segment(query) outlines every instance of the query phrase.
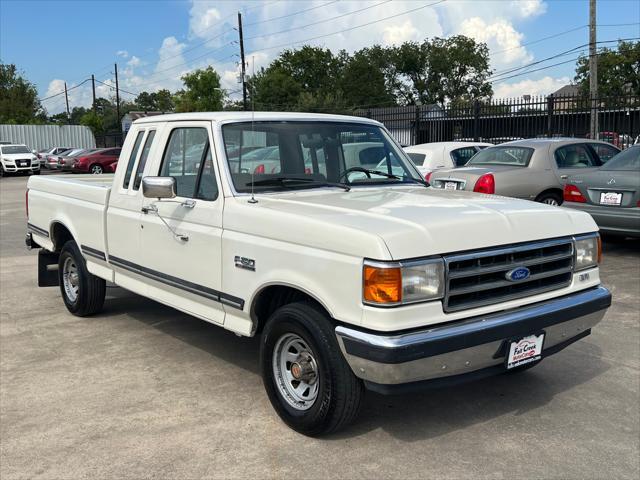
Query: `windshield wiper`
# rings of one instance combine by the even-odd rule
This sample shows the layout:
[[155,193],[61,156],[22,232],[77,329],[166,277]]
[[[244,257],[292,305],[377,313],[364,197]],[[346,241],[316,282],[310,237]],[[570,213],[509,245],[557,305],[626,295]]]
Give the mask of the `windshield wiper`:
[[401,177],[397,175],[377,170],[360,167],[351,167],[342,172],[337,179],[339,180],[344,177],[348,177],[348,174],[354,172],[359,172],[364,173],[371,180],[371,174],[383,176],[392,179],[400,179]]
[[276,178],[271,178],[254,181],[246,184],[248,186],[275,186],[290,187],[296,184],[308,185],[313,184],[317,186],[328,186],[342,188],[346,191],[350,191],[351,187],[343,183],[335,182],[328,182],[310,178],[292,177],[274,177]]

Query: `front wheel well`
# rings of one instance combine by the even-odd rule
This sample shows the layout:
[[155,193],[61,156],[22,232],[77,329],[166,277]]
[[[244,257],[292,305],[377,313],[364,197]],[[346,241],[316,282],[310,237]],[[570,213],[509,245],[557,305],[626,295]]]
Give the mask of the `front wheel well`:
[[310,302],[316,305],[330,316],[325,307],[317,300],[307,293],[294,287],[283,285],[271,285],[261,290],[254,299],[251,306],[250,312],[253,323],[253,334],[260,333],[264,327],[267,321],[276,310],[280,307],[291,303],[305,301]]

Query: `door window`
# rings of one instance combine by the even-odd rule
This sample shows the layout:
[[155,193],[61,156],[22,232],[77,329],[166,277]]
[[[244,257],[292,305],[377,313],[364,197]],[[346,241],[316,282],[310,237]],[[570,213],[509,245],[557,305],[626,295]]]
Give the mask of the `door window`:
[[155,135],[156,131],[154,130],[150,130],[147,135],[147,136],[141,155],[136,171],[136,176],[135,174],[133,189],[138,190],[140,186],[146,163]]
[[578,144],[574,145],[570,145],[558,148],[555,153],[555,159],[559,169],[570,168],[584,168],[598,166],[598,164],[592,157],[586,145]]
[[144,134],[144,131],[139,131],[136,138],[132,151],[130,155],[125,173],[125,177],[123,183],[123,188],[128,189],[133,168]]
[[454,162],[455,166],[460,167],[466,165],[469,160],[474,156],[477,150],[473,147],[464,147],[466,148],[461,148],[451,151],[451,156]]
[[[215,185],[213,166],[209,150],[208,131],[204,128],[187,127],[183,128],[177,128],[172,131],[165,151],[160,169],[160,176],[170,176],[176,179],[177,196],[189,198],[196,198],[200,195],[207,197],[218,193],[213,191],[211,181]],[[203,173],[204,179],[201,183]]]
[[593,148],[601,163],[604,164],[610,159],[618,153],[619,153],[619,150],[612,146],[603,144],[591,144],[592,149]]

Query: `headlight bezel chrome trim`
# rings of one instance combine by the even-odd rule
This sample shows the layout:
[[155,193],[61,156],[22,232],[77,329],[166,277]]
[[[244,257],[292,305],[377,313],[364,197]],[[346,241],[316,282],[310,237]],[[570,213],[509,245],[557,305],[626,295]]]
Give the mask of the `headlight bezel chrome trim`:
[[[380,308],[392,308],[421,303],[440,301],[444,297],[445,285],[445,275],[444,260],[442,256],[437,255],[428,257],[396,261],[386,261],[374,260],[365,258],[362,265],[362,289],[361,300],[364,305]],[[405,301],[402,294],[399,302],[393,302],[385,303],[373,302],[365,299],[365,268],[367,266],[381,269],[396,268],[400,270],[401,280],[401,293],[404,293],[403,273],[405,268],[415,267],[430,264],[440,264],[440,292],[438,296]]]
[[[574,269],[574,273],[594,268],[598,268],[601,260],[602,251],[601,248],[601,238],[599,232],[594,232],[586,234],[578,235],[573,236],[574,252],[573,265]],[[591,240],[595,241],[595,258],[590,264],[581,265],[578,261],[578,242],[584,241],[588,241]]]

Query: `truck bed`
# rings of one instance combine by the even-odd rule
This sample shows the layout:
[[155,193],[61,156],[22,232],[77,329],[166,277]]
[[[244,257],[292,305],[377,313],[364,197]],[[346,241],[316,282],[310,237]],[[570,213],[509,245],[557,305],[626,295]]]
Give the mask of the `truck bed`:
[[36,236],[37,242],[48,249],[52,249],[54,239],[56,224],[59,223],[67,227],[79,246],[87,244],[106,252],[106,211],[111,190],[113,175],[57,175],[55,176],[31,176],[28,182],[29,226],[31,231]]

